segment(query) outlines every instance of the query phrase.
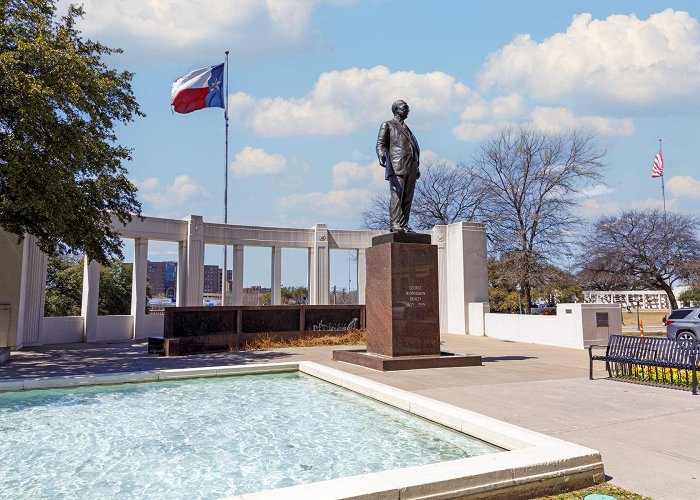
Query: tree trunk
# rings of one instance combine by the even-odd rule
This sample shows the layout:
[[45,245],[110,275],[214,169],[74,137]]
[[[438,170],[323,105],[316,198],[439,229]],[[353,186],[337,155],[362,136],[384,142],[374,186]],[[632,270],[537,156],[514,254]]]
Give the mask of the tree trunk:
[[678,304],[676,298],[670,285],[663,281],[661,281],[660,285],[667,295],[671,306],[671,310],[674,310],[678,308]]
[[531,289],[529,285],[523,287],[525,293],[524,306],[525,314],[530,314],[531,312],[531,301],[532,303],[531,296]]

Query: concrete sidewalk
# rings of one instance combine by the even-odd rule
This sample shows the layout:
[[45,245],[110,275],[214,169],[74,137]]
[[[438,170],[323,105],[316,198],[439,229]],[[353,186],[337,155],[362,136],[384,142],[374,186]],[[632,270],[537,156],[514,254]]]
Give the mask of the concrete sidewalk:
[[[76,344],[27,349],[14,353],[9,363],[0,366],[0,379],[96,373],[303,360],[313,361],[553,436],[599,450],[603,457],[606,473],[614,484],[655,499],[697,499],[700,488],[700,398],[685,391],[652,387],[600,379],[588,381],[588,351],[518,343],[480,337],[447,335],[442,338],[444,350],[481,354],[485,364],[481,367],[448,368],[393,372],[379,372],[331,360],[331,351],[338,347],[326,347],[201,355],[172,358],[147,356],[145,343],[125,344]],[[596,370],[596,377],[605,377],[601,362]]]

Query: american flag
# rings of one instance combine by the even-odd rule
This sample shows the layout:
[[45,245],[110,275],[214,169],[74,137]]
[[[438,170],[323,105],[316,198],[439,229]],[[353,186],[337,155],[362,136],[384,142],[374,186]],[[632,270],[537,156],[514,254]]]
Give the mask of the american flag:
[[663,172],[664,164],[661,152],[658,152],[654,158],[654,162],[652,168],[651,177],[654,178],[663,176]]

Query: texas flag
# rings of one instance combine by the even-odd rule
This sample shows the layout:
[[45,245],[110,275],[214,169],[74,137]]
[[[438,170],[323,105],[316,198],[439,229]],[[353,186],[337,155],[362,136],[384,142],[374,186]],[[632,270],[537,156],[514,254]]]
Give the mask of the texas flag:
[[187,113],[207,107],[217,107],[224,108],[224,96],[222,90],[224,64],[222,64],[192,71],[174,81],[172,85],[171,96],[171,103],[177,113]]

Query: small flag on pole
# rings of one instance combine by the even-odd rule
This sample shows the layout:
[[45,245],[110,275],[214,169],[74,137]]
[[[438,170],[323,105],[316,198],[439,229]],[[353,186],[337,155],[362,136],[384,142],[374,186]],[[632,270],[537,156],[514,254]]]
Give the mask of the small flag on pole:
[[663,177],[664,162],[663,161],[662,154],[660,151],[655,155],[654,162],[652,167],[651,176],[652,178]]
[[171,103],[177,113],[187,113],[207,107],[217,107],[224,108],[224,95],[222,87],[223,79],[224,64],[195,70],[190,72],[174,81],[172,85],[171,96]]

